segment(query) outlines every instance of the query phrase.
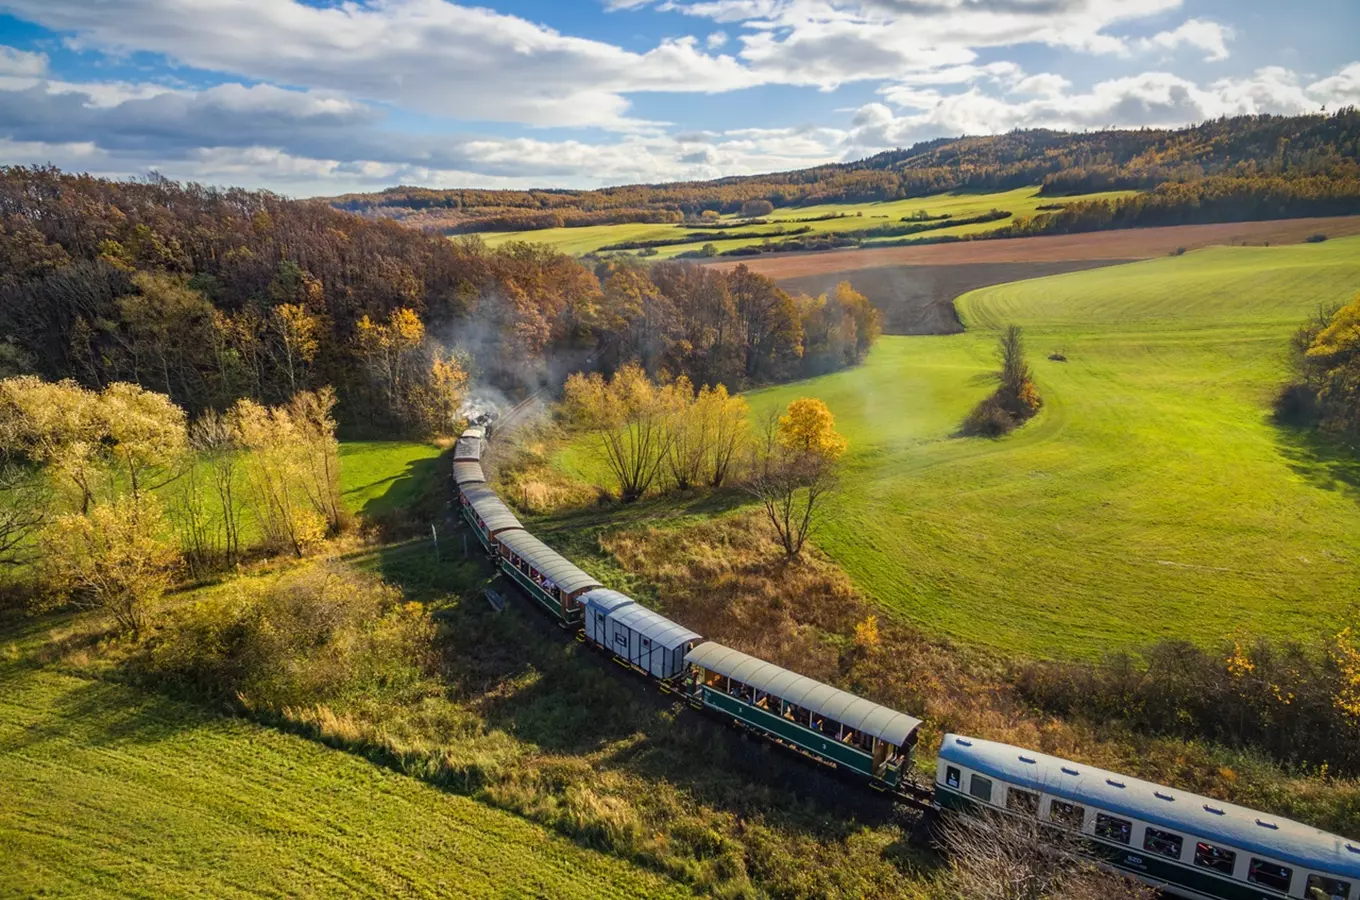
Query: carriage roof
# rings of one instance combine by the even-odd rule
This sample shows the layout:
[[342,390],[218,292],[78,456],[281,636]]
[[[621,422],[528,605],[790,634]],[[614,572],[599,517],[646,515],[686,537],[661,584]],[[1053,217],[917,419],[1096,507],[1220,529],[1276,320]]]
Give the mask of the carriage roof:
[[1294,865],[1351,878],[1360,878],[1360,843],[1281,817],[1006,744],[947,733],[941,746],[940,758],[1010,783],[1181,831],[1212,842],[1220,842]]
[[454,462],[453,471],[456,485],[467,485],[485,483],[486,479],[480,463],[470,461]]
[[563,591],[570,594],[583,590],[601,587],[598,582],[527,531],[518,531],[498,537],[501,543],[549,579]]
[[462,492],[476,514],[486,526],[488,531],[493,534],[510,529],[522,529],[522,525],[517,518],[491,489],[483,485],[473,485],[463,488]]
[[844,725],[901,747],[910,746],[922,721],[913,717],[713,642],[706,642],[694,648],[685,656],[688,662],[737,680],[757,689],[832,719]]
[[465,432],[464,436],[458,438],[455,444],[454,457],[455,461],[480,461],[482,453],[482,441],[481,437],[468,436]]

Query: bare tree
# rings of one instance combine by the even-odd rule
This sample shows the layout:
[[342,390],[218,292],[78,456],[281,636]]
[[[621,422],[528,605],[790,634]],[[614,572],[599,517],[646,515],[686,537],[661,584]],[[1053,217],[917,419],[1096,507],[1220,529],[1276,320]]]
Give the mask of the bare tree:
[[785,439],[787,417],[781,418],[775,410],[765,417],[756,439],[747,490],[760,501],[787,557],[791,559],[799,556],[815,525],[815,517],[828,493],[836,487],[835,456],[798,449]]
[[949,869],[943,881],[943,896],[996,900],[1153,900],[1157,892],[1137,882],[1097,868],[1083,853],[1083,840],[1078,833],[1040,822],[1033,817],[989,811],[970,815],[952,814],[939,829],[939,844],[949,858]]
[[31,538],[46,522],[51,499],[47,480],[38,472],[15,464],[0,463],[0,507],[0,569],[16,568],[32,559],[35,548]]

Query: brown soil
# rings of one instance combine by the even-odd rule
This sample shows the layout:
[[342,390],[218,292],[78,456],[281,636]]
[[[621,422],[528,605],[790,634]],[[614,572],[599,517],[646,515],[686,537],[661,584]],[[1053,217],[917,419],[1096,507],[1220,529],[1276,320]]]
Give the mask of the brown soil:
[[997,284],[1105,266],[1134,259],[1087,259],[1021,263],[984,263],[964,265],[886,265],[791,278],[780,279],[780,285],[790,293],[815,295],[832,292],[838,282],[848,280],[855,289],[867,296],[882,313],[884,333],[904,335],[947,334],[964,331],[953,305],[954,299],[971,290]]
[[1360,234],[1360,216],[1116,230],[1081,234],[961,242],[941,244],[770,255],[714,263],[724,269],[744,262],[753,270],[780,279],[886,265],[946,265],[988,263],[1019,263],[1101,259],[1109,261],[1148,258],[1170,254],[1180,247],[1195,249],[1211,245],[1282,243],[1297,243],[1318,232],[1334,238]]
[[1295,244],[1318,232],[1336,238],[1360,234],[1360,216],[1115,230],[1082,234],[792,254],[776,254],[713,264],[726,269],[743,262],[753,270],[775,278],[790,292],[815,294],[831,290],[838,281],[847,280],[883,311],[886,334],[944,334],[962,331],[952,301],[965,292],[989,285],[1168,255],[1181,248],[1191,250],[1213,245]]

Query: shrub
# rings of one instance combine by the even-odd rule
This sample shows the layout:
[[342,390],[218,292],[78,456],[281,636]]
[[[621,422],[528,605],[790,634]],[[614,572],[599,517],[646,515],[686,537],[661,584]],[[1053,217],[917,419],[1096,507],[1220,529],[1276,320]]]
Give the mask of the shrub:
[[973,409],[965,420],[961,430],[963,434],[970,436],[1000,437],[1013,431],[1019,423],[1009,412],[1002,407],[995,394],[986,398]]
[[423,605],[403,602],[401,592],[376,578],[337,561],[307,564],[275,578],[242,579],[176,615],[132,664],[135,672],[148,679],[222,701],[277,712],[289,707],[309,707],[363,694],[393,696],[416,687],[432,663],[434,626]]
[[1325,242],[1328,238],[1325,233],[1315,233],[1305,238],[1305,243],[1320,243]]
[[745,218],[752,218],[769,215],[774,209],[773,205],[769,200],[759,199],[745,201],[741,208],[741,215]]
[[1274,404],[1274,417],[1280,423],[1300,426],[1313,424],[1317,421],[1320,412],[1315,393],[1305,384],[1291,384],[1284,388],[1277,397]]

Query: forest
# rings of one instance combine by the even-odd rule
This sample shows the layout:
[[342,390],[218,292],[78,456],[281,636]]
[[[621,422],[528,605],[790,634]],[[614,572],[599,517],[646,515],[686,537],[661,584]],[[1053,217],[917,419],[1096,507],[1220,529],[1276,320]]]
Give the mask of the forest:
[[[899,200],[955,190],[999,191],[1042,183],[1044,193],[1055,197],[1099,191],[1189,186],[1208,179],[1214,187],[1165,192],[1158,203],[1176,208],[1185,221],[1207,221],[1194,215],[1247,218],[1348,214],[1360,211],[1360,113],[1350,106],[1333,113],[1292,117],[1267,115],[1224,118],[1180,129],[1104,130],[1077,134],[1036,128],[1002,135],[938,139],[856,161],[782,173],[656,185],[631,185],[591,190],[441,190],[401,186],[375,194],[351,194],[330,199],[337,208],[440,232],[507,231],[638,222],[677,222],[697,219],[705,213],[738,214],[752,201],[767,201],[772,207]],[[1195,204],[1200,194],[1268,195],[1269,200],[1250,204],[1217,203],[1205,211]],[[1081,217],[1070,215],[1056,229],[1074,230]],[[1318,197],[1317,178],[1326,178],[1331,187],[1326,196]],[[1115,227],[1129,227],[1127,212]]]
[[546,248],[517,243],[490,251],[475,237],[450,240],[387,221],[366,220],[315,201],[292,201],[269,193],[178,184],[163,179],[117,182],[45,168],[0,168],[0,377],[29,373],[98,390],[126,381],[164,394],[193,417],[245,400],[268,405],[284,404],[301,391],[334,387],[337,419],[344,434],[428,436],[449,432],[470,384],[508,391],[559,384],[572,370],[640,361],[650,376],[688,377],[696,386],[724,384],[734,389],[850,365],[862,358],[879,332],[878,313],[861,295],[845,290],[830,298],[792,298],[768,278],[741,268],[722,274],[678,262],[646,268],[611,260],[591,268]]

